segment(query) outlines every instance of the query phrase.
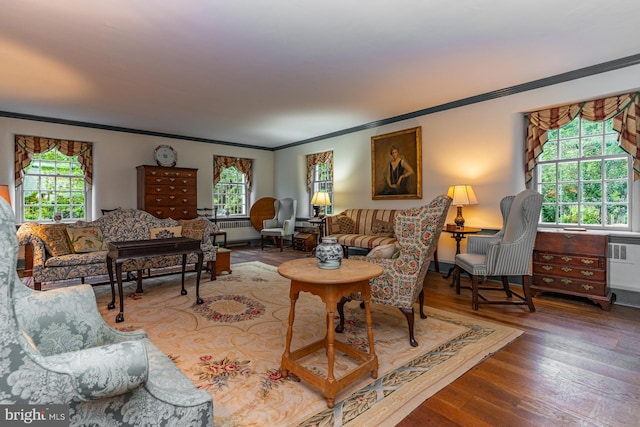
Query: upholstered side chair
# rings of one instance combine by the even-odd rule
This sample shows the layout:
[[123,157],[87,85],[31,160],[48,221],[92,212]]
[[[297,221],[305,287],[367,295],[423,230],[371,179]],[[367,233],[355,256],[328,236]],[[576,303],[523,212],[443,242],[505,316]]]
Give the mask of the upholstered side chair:
[[24,286],[16,272],[18,245],[13,214],[8,204],[0,197],[0,349],[0,402],[4,404],[69,404],[69,421],[72,426],[100,425],[137,426],[181,425],[198,426],[211,426],[213,422],[213,405],[211,397],[207,392],[197,389],[190,380],[179,371],[172,361],[148,340],[144,331],[122,332],[110,328],[103,320],[98,311],[93,290],[88,284],[39,292]]
[[[479,304],[505,304],[526,305],[532,313],[535,309],[530,289],[531,269],[531,262],[543,197],[540,193],[528,189],[514,196],[507,196],[501,200],[500,207],[503,218],[503,228],[497,233],[489,236],[481,235],[468,236],[467,252],[456,255],[455,262],[455,274],[456,294],[461,292],[460,278],[462,271],[466,271],[471,277],[471,286],[466,288],[472,289],[472,308],[477,311]],[[508,280],[509,276],[520,276],[522,280],[522,294],[512,290]],[[480,290],[496,291],[505,291],[506,299],[490,299],[479,293]],[[489,276],[500,276],[503,286],[491,286],[491,282],[485,281],[480,286],[480,279]]]
[[[451,200],[447,195],[440,195],[435,198],[426,206],[408,209],[398,212],[394,221],[394,230],[399,251],[393,258],[386,258],[354,256],[349,258],[365,260],[383,267],[383,274],[370,280],[371,292],[371,303],[397,307],[405,315],[408,325],[410,345],[414,347],[419,346],[414,336],[414,303],[419,300],[420,318],[426,318],[424,311],[424,281],[444,224]],[[360,299],[360,295],[352,295],[341,299],[337,306],[340,317],[340,322],[335,331],[341,333],[344,329],[344,304],[353,299]]]
[[274,201],[275,214],[274,218],[263,220],[263,228],[261,231],[261,249],[264,250],[264,244],[265,238],[275,239],[279,243],[280,251],[283,252],[283,242],[286,236],[292,236],[295,232],[295,224],[297,201],[290,198],[279,199]]

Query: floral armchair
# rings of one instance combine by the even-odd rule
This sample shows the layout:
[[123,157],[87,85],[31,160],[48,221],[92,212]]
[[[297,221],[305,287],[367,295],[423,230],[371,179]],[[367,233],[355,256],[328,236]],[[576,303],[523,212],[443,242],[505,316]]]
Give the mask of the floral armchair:
[[209,394],[196,388],[159,349],[150,342],[143,331],[121,332],[108,327],[98,312],[92,287],[84,285],[41,292],[34,291],[23,285],[16,272],[18,245],[12,210],[7,203],[0,199],[0,374],[0,404],[68,404],[70,425],[161,426],[168,425],[211,426],[213,418],[213,404]]
[[[363,259],[369,262],[381,265],[383,269],[382,275],[370,280],[371,292],[371,302],[391,306],[398,307],[406,317],[408,324],[410,345],[416,348],[418,344],[414,337],[414,304],[419,298],[421,318],[426,318],[424,311],[424,298],[423,283],[431,260],[437,245],[446,217],[452,199],[446,195],[440,195],[435,198],[426,206],[408,209],[398,212],[394,221],[394,227],[399,253],[392,258],[366,257],[351,257],[351,259]],[[344,328],[344,304],[353,298],[360,299],[356,294],[350,298],[343,298],[338,305],[338,310],[340,317],[340,323],[336,328],[336,332],[342,332]]]

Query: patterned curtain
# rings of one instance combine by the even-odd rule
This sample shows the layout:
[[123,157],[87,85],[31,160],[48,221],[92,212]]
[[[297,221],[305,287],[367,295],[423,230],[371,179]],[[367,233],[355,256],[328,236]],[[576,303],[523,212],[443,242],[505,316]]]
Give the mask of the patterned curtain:
[[32,160],[30,154],[37,153],[44,153],[54,148],[54,147],[63,154],[69,156],[77,156],[85,177],[85,181],[90,188],[92,184],[93,170],[92,143],[85,142],[55,139],[32,136],[15,135],[15,184],[17,188],[22,183],[23,179],[24,169],[29,166]]
[[640,179],[640,116],[640,91],[627,94],[603,99],[595,100],[537,111],[527,114],[528,122],[526,144],[525,178],[527,183],[532,180],[534,169],[537,163],[537,157],[543,152],[543,146],[548,140],[547,131],[559,128],[567,124],[578,116],[590,121],[601,121],[613,117],[613,129],[619,133],[618,141],[619,146],[633,157],[634,180]]
[[327,152],[316,153],[307,155],[307,190],[310,194],[311,190],[311,185],[313,170],[316,164],[321,163],[328,163],[329,168],[331,176],[331,180],[333,181],[334,166],[333,163],[333,151],[325,151]]
[[213,183],[214,186],[220,181],[221,173],[224,168],[234,167],[246,176],[248,188],[249,192],[252,187],[252,159],[223,156],[214,156],[214,161],[213,172],[214,176]]

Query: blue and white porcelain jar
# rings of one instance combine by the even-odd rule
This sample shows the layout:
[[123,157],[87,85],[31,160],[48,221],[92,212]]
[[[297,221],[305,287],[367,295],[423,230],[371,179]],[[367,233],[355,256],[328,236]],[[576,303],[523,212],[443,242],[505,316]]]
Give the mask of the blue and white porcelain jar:
[[343,250],[341,245],[337,243],[336,237],[323,237],[321,243],[316,248],[316,255],[318,267],[324,269],[336,269],[340,268],[343,257]]

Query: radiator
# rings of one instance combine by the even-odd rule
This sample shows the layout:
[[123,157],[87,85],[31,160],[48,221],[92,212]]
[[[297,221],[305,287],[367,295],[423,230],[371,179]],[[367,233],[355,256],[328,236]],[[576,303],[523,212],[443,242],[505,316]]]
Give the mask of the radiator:
[[218,227],[223,230],[252,227],[251,221],[247,220],[234,220],[220,221],[220,219],[217,223]]

